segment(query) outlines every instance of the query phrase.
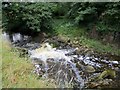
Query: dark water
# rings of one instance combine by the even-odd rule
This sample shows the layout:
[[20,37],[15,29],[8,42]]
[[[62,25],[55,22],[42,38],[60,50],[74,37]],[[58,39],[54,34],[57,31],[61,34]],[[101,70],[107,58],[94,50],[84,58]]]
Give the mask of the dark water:
[[[35,68],[34,73],[38,74],[40,77],[53,79],[59,87],[72,87],[87,88],[104,87],[111,88],[112,86],[116,87],[120,87],[119,83],[120,81],[120,61],[118,56],[113,56],[107,55],[109,56],[94,55],[94,53],[84,53],[84,55],[80,53],[76,53],[78,49],[79,48],[74,48],[69,45],[59,42],[58,41],[54,39],[53,42],[58,44],[58,46],[53,48],[52,44],[52,40],[49,40],[49,38],[45,38],[48,39],[47,41],[40,43],[39,42],[34,40],[33,37],[25,35],[21,35],[20,33],[15,33],[11,34],[3,33],[3,39],[7,40],[11,42],[13,46],[17,47],[24,48],[28,51],[28,55],[31,60],[31,61],[35,66],[36,70]],[[97,80],[96,77],[99,77],[103,71],[108,70],[108,69],[113,70],[114,70],[116,74],[114,78],[112,77],[106,77],[102,80],[95,81]]]

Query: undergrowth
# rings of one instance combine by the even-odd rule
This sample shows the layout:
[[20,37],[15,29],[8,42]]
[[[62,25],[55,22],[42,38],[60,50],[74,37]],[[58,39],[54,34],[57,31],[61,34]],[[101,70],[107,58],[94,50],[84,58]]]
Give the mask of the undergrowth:
[[53,26],[55,30],[56,34],[64,37],[69,38],[72,40],[74,40],[76,37],[77,39],[81,45],[91,48],[96,51],[102,53],[104,52],[113,54],[118,55],[120,55],[120,49],[116,48],[115,45],[108,44],[104,45],[102,42],[95,39],[91,39],[87,37],[87,34],[86,27],[80,26],[79,27],[73,24],[73,21],[68,20],[56,19],[55,21],[54,19],[54,24]]

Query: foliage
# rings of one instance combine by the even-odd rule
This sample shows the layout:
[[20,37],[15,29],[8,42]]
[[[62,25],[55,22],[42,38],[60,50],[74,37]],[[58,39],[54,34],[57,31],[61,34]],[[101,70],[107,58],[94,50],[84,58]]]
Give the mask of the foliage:
[[119,27],[120,29],[120,12],[119,14],[120,11],[119,6],[120,8],[120,3],[108,3],[105,5],[106,9],[102,14],[101,20],[103,20],[101,21],[105,23],[102,25],[106,25],[108,27],[108,31],[116,31],[120,32]]
[[[3,22],[6,21],[6,25],[4,26],[6,26],[8,30],[16,28],[24,27],[26,30],[30,29],[30,30],[35,32],[46,31],[50,29],[51,29],[51,25],[49,24],[51,24],[50,20],[51,22],[52,12],[51,14],[52,10],[52,3],[18,3],[12,2],[14,3],[3,3]],[[5,21],[4,19],[5,17]]]
[[28,30],[29,29],[33,31],[39,32],[40,31],[50,30],[51,28],[51,24],[52,18],[58,18],[67,16],[67,18],[74,19],[75,23],[78,24],[88,25],[88,27],[90,26],[92,31],[93,24],[94,25],[96,25],[98,31],[104,33],[104,31],[107,32],[111,31],[114,32],[114,31],[119,32],[120,24],[120,11],[119,6],[120,8],[120,4],[119,2],[111,3],[107,2],[101,3],[93,2],[95,3],[87,2],[79,2],[69,3],[71,2],[65,3],[64,2],[60,3],[55,2],[53,3],[3,3],[3,22],[6,22],[6,25],[4,24],[7,28],[8,29],[12,29],[16,27],[21,27],[21,26]]
[[76,23],[80,23],[80,21],[84,21],[88,20],[86,21],[93,20],[93,17],[96,16],[96,7],[94,7],[90,4],[88,2],[86,3],[73,3],[71,6],[71,10],[69,12],[70,17],[74,18]]
[[70,2],[66,3],[67,2],[62,2],[60,3],[54,3],[53,12],[52,11],[53,15],[53,18],[64,18],[67,14],[67,13],[69,10],[69,8],[71,4]]
[[[55,2],[53,3],[3,3],[3,19],[4,26],[6,26],[7,30],[12,30],[19,31],[20,29],[20,32],[25,31],[28,33],[32,31],[32,32],[49,31],[50,29],[50,32],[46,34],[48,34],[53,35],[55,33],[51,33],[55,31],[58,34],[63,33],[63,35],[66,34],[70,36],[68,37],[73,37],[86,36],[86,34],[87,32],[87,36],[91,37],[95,39],[100,39],[104,42],[108,41],[110,43],[114,41],[119,43],[120,31],[120,11],[119,6],[120,8],[120,2],[113,2],[115,3],[105,2],[101,3],[95,2],[77,2],[71,3],[73,2],[65,3],[66,2],[60,3]],[[85,40],[86,44],[90,44],[92,45],[89,45],[93,47],[96,42],[89,40],[92,42]],[[65,23],[62,21],[55,21],[56,18],[59,18],[64,19]],[[55,23],[51,21],[54,19]],[[81,26],[85,28],[84,29],[82,28],[81,30]],[[78,28],[76,25],[76,24],[79,26]],[[110,50],[108,51],[111,51],[111,49],[109,48]],[[110,38],[109,36],[110,34]]]
[[[118,49],[115,45],[111,44],[107,44],[105,45],[99,41],[94,39],[89,39],[87,36],[86,28],[82,26],[78,27],[74,26],[73,25],[74,22],[69,20],[61,19],[56,19],[53,24],[54,25],[53,27],[58,35],[58,36],[62,36],[64,38],[68,38],[72,41],[75,41],[76,43],[75,39],[76,37],[78,41],[77,42],[83,46],[88,47],[95,51],[103,53],[104,52],[113,54],[120,55],[120,49]],[[71,22],[69,25],[68,22]]]
[[101,3],[96,3],[98,2],[94,3],[84,2],[85,3],[81,2],[83,3],[73,3],[72,2],[71,7],[68,14],[69,14],[69,17],[74,19],[75,21],[75,23],[80,24],[85,24],[90,25],[88,24],[92,25],[92,23],[97,26],[97,30],[100,32],[103,32],[104,34],[104,30],[106,32],[110,32],[110,31],[114,32],[115,31],[119,32],[120,24],[120,13],[119,13],[120,11],[119,6],[120,8],[120,4],[119,2],[113,3],[105,3],[107,2]]

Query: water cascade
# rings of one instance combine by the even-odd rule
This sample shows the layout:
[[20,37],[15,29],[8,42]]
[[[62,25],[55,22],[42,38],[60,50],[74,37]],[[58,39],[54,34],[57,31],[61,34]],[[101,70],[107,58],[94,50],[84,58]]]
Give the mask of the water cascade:
[[[40,76],[41,77],[49,79],[53,79],[60,88],[73,87],[81,88],[90,87],[92,87],[86,84],[91,82],[89,81],[91,80],[97,76],[99,76],[105,70],[109,69],[116,70],[120,71],[120,61],[117,59],[116,58],[110,59],[107,57],[97,54],[97,56],[95,52],[91,53],[91,52],[80,53],[82,52],[77,53],[78,49],[79,48],[73,48],[73,47],[69,45],[67,46],[63,43],[60,42],[60,41],[53,37],[54,38],[49,39],[50,41],[45,42],[41,43],[36,42],[30,38],[32,36],[22,35],[19,33],[10,34],[3,32],[2,36],[4,40],[5,38],[13,44],[13,46],[22,48],[28,51],[28,55],[32,61],[33,65],[34,63],[35,68],[34,72]],[[59,46],[55,48],[51,47],[53,43],[57,43]],[[105,78],[107,79],[103,79],[103,83],[108,81],[112,82],[111,79]],[[93,86],[97,85],[101,85],[101,83],[95,81],[95,85],[94,83]],[[118,81],[114,81],[117,83],[120,82],[120,80],[119,79],[115,79]],[[52,39],[54,40],[52,41],[51,39]],[[116,84],[116,85],[120,86],[117,84]],[[109,86],[111,86],[110,84]]]
[[[50,75],[48,77],[53,73],[56,73],[56,75],[52,76],[57,79],[58,82],[59,80],[59,85],[64,84],[65,84],[67,81],[70,85],[72,81],[76,81],[80,86],[81,87],[85,86],[84,85],[84,81],[80,75],[79,73],[81,72],[76,68],[76,64],[73,62],[71,61],[74,60],[74,56],[77,56],[75,55],[68,56],[69,53],[72,53],[76,50],[74,49],[66,50],[68,49],[59,50],[55,48],[51,48],[53,47],[48,44],[50,43],[46,43],[41,46],[43,47],[30,51],[29,50],[30,56],[30,57],[33,61],[36,64],[40,65],[41,60],[43,62],[42,64],[44,65],[45,73],[46,75]],[[54,64],[53,62],[52,65],[47,65],[50,64],[50,60],[53,60]],[[62,86],[63,88],[63,85]]]

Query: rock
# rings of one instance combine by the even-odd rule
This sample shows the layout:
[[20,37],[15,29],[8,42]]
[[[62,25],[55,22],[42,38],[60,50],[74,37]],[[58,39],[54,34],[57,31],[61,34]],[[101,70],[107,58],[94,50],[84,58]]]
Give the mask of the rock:
[[38,58],[33,58],[31,59],[33,64],[37,64],[42,66],[43,65],[43,61]]
[[47,63],[49,67],[55,64],[55,62],[53,58],[49,58],[48,60],[47,58]]
[[82,69],[84,71],[88,73],[92,73],[96,71],[95,70],[94,67],[89,65],[85,66],[83,65],[79,62],[77,62],[76,66],[79,70]]
[[74,43],[75,45],[80,43],[78,42],[80,41],[75,40],[77,41],[73,41],[73,45]]
[[94,81],[96,82],[91,82],[87,83],[87,88],[109,88],[107,87],[112,88],[114,87],[113,82],[113,80],[111,79],[103,79],[105,80]]
[[116,73],[115,70],[108,69],[108,70],[103,71],[98,78],[99,79],[103,79],[108,77],[111,78],[115,78],[116,77]]
[[85,73],[86,72],[91,73],[95,72],[95,70],[93,66],[87,65],[88,66],[84,66]]
[[76,54],[84,54],[84,49],[79,47],[80,46],[74,46],[78,48],[76,51]]
[[77,61],[76,66],[79,70],[82,69],[83,65],[79,62],[78,63]]
[[119,62],[117,61],[111,61],[112,64],[119,64]]
[[64,37],[59,35],[58,38],[59,43],[60,42],[64,42],[65,43],[70,42],[70,39],[68,37]]
[[89,78],[89,82],[93,82],[97,81],[97,79],[100,74],[101,73],[93,73]]
[[95,82],[91,82],[88,87],[89,88],[96,88],[100,85],[99,84]]
[[97,83],[99,84],[100,88],[108,88],[109,87],[110,88],[114,86],[112,86],[113,84],[113,80],[111,79],[105,79],[103,80],[99,80]]

